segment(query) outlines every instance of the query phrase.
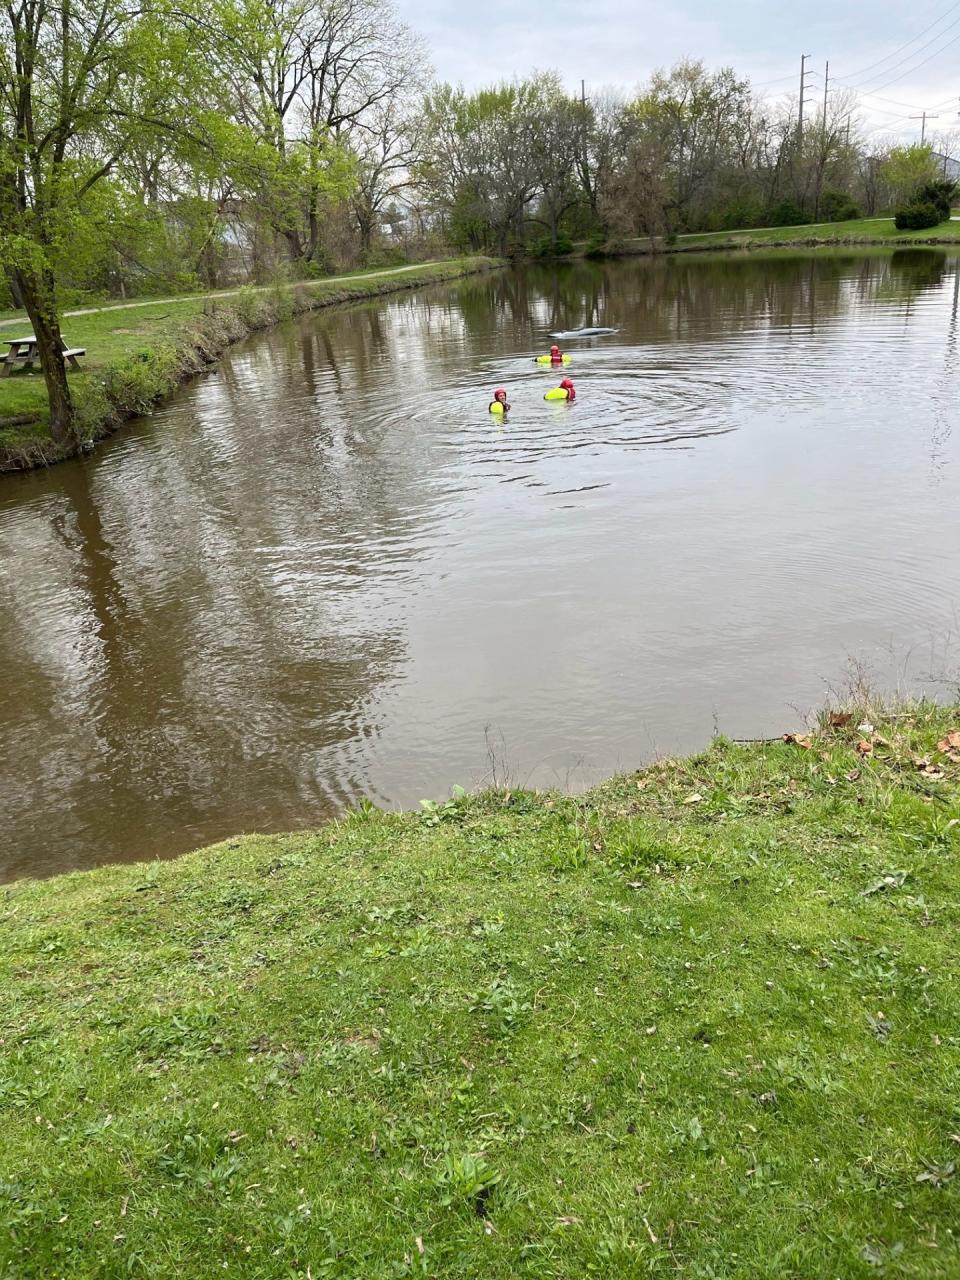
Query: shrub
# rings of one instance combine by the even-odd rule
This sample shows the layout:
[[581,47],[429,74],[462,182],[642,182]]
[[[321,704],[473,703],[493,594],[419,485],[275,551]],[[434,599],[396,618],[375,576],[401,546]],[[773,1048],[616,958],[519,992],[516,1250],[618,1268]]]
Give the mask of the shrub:
[[942,221],[939,209],[932,202],[916,200],[895,212],[895,227],[899,230],[916,230],[936,227]]
[[820,218],[826,222],[837,222],[857,219],[862,216],[861,210],[847,193],[834,190],[827,190],[820,201]]
[[913,203],[930,203],[935,207],[939,215],[939,221],[948,221],[951,214],[951,204],[957,189],[957,183],[947,180],[938,180],[921,184],[916,191]]
[[537,257],[548,258],[567,255],[573,252],[574,246],[572,240],[565,233],[560,233],[555,241],[549,236],[544,236],[536,242],[533,248],[533,252]]
[[723,230],[733,230],[763,226],[766,212],[759,203],[747,200],[734,201],[722,207],[714,219],[716,226],[710,229]]
[[805,214],[801,207],[792,200],[786,199],[768,209],[766,213],[766,225],[773,227],[805,225],[810,222],[809,216]]

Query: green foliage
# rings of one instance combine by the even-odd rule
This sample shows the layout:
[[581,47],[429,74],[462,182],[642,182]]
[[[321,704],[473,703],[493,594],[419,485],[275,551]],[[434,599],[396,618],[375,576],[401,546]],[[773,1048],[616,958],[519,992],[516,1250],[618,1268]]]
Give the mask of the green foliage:
[[607,236],[602,231],[594,231],[588,238],[585,249],[585,257],[593,259],[600,259],[606,257],[608,253],[607,243],[608,244]]
[[485,88],[473,93],[444,84],[429,92],[424,103],[425,153],[417,176],[434,201],[448,213],[450,234],[458,246],[473,251],[505,252],[524,243],[524,223],[530,202],[538,189],[554,215],[554,226],[573,201],[570,196],[574,162],[573,145],[579,135],[579,119],[555,74],[545,74]]
[[918,230],[936,227],[941,221],[941,212],[932,201],[917,200],[901,208],[896,211],[894,221],[897,230]]
[[571,238],[564,233],[560,233],[555,240],[549,236],[543,236],[534,243],[532,251],[535,257],[548,258],[570,255],[574,250],[574,244]]
[[711,72],[702,61],[683,59],[667,72],[655,71],[648,89],[628,106],[628,132],[633,132],[635,145],[643,160],[640,168],[661,169],[661,181],[647,183],[647,201],[656,189],[659,215],[647,209],[644,216],[648,231],[658,230],[656,223],[674,222],[681,227],[696,225],[704,210],[714,203],[724,170],[736,163],[738,125],[749,113],[751,86],[728,66]]
[[765,211],[759,202],[751,200],[735,200],[722,206],[710,220],[710,229],[729,230],[765,225]]
[[765,225],[773,227],[788,226],[798,226],[811,223],[811,219],[796,202],[790,199],[784,199],[767,210],[764,219]]
[[445,1207],[463,1203],[480,1216],[487,1216],[488,1202],[493,1192],[502,1182],[502,1175],[497,1171],[481,1156],[464,1155],[459,1157],[448,1155],[440,1169],[437,1182],[443,1193],[440,1203]]
[[913,200],[918,189],[924,184],[936,182],[939,176],[937,162],[929,145],[912,145],[892,148],[879,167],[880,181],[889,193],[891,206],[904,206]]
[[939,221],[946,221],[950,219],[952,203],[957,191],[957,182],[942,179],[936,181],[924,183],[916,190],[914,203],[931,203],[936,209],[939,216]]
[[862,211],[850,196],[845,192],[833,190],[826,190],[821,198],[819,210],[821,220],[828,222],[839,222],[862,218]]

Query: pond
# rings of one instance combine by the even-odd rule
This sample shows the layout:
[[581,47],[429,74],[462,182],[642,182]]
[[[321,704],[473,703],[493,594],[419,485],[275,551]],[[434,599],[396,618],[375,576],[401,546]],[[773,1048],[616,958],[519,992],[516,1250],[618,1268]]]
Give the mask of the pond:
[[[611,772],[706,745],[714,733],[746,737],[780,734],[822,703],[854,659],[880,687],[942,693],[955,686],[960,566],[960,367],[958,363],[958,259],[936,250],[696,257],[516,269],[304,318],[242,345],[150,418],[128,426],[87,460],[0,482],[0,802],[5,820],[0,879],[46,874],[113,861],[168,856],[235,833],[312,827],[365,798],[404,807],[485,781],[581,788]],[[566,342],[578,399],[571,406],[542,400],[560,376],[531,362],[553,329],[613,325],[616,335]],[[504,423],[486,412],[494,387],[504,385],[514,407]]]

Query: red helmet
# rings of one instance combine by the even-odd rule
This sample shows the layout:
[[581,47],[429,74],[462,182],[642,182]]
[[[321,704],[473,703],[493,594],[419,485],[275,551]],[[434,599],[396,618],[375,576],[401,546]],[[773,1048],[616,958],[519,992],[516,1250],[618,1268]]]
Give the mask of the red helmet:
[[573,390],[573,384],[570,378],[564,378],[559,385],[561,389],[569,390]]
[[500,400],[505,400],[507,395],[506,389],[501,388],[497,388],[494,393],[494,399],[499,401]]
[[560,352],[560,349],[558,345],[555,344],[551,346],[550,351],[551,354]]

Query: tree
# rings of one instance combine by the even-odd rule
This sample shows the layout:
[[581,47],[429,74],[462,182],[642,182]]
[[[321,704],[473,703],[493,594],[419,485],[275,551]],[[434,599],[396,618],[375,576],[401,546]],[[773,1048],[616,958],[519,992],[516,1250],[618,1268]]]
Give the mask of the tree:
[[350,131],[351,144],[357,159],[357,179],[352,201],[359,234],[361,255],[369,256],[373,235],[382,213],[413,185],[413,173],[421,158],[424,126],[413,101],[402,91],[378,103]]
[[463,88],[441,85],[426,96],[424,106],[425,128],[425,153],[418,177],[447,221],[450,237],[459,245],[476,250],[492,250],[503,253],[522,241],[526,211],[538,188],[535,158],[538,132],[543,122],[540,109],[543,85],[535,80],[503,84],[468,95]]
[[620,158],[620,140],[624,124],[625,100],[620,94],[608,90],[594,96],[581,110],[583,115],[575,159],[577,174],[594,226],[602,230],[608,230],[604,220],[604,210],[609,207],[611,188]]
[[727,67],[710,74],[702,62],[681,61],[669,73],[655,72],[648,90],[631,105],[639,135],[644,136],[646,149],[660,150],[666,158],[674,218],[680,226],[691,227],[706,206],[714,200],[736,159],[738,124],[750,108],[749,84]]
[[186,93],[198,79],[190,67],[192,26],[176,14],[142,9],[136,0],[60,0],[56,7],[45,0],[11,0],[0,17],[0,262],[33,325],[48,395],[51,434],[58,443],[68,442],[75,434],[75,413],[63,359],[57,295],[56,257],[84,215],[84,201],[110,174],[144,132],[159,131],[172,146],[185,133]]
[[582,168],[578,171],[577,156],[583,154],[583,137],[590,123],[581,103],[568,97],[563,90],[558,76],[541,76],[536,82],[535,111],[540,120],[533,137],[533,171],[539,195],[538,219],[547,227],[552,247],[556,248],[561,221],[566,214],[583,200]]
[[235,117],[254,137],[258,148],[235,170],[254,198],[266,205],[293,261],[316,262],[320,254],[322,215],[327,202],[347,199],[356,189],[357,175],[352,137],[357,130],[379,131],[374,114],[417,80],[423,60],[420,42],[398,17],[389,0],[271,0],[220,0],[219,25],[222,29],[220,61],[224,80],[231,85]]
[[880,180],[886,191],[886,202],[889,206],[906,204],[923,183],[936,181],[940,173],[930,145],[911,145],[892,148],[880,166]]

